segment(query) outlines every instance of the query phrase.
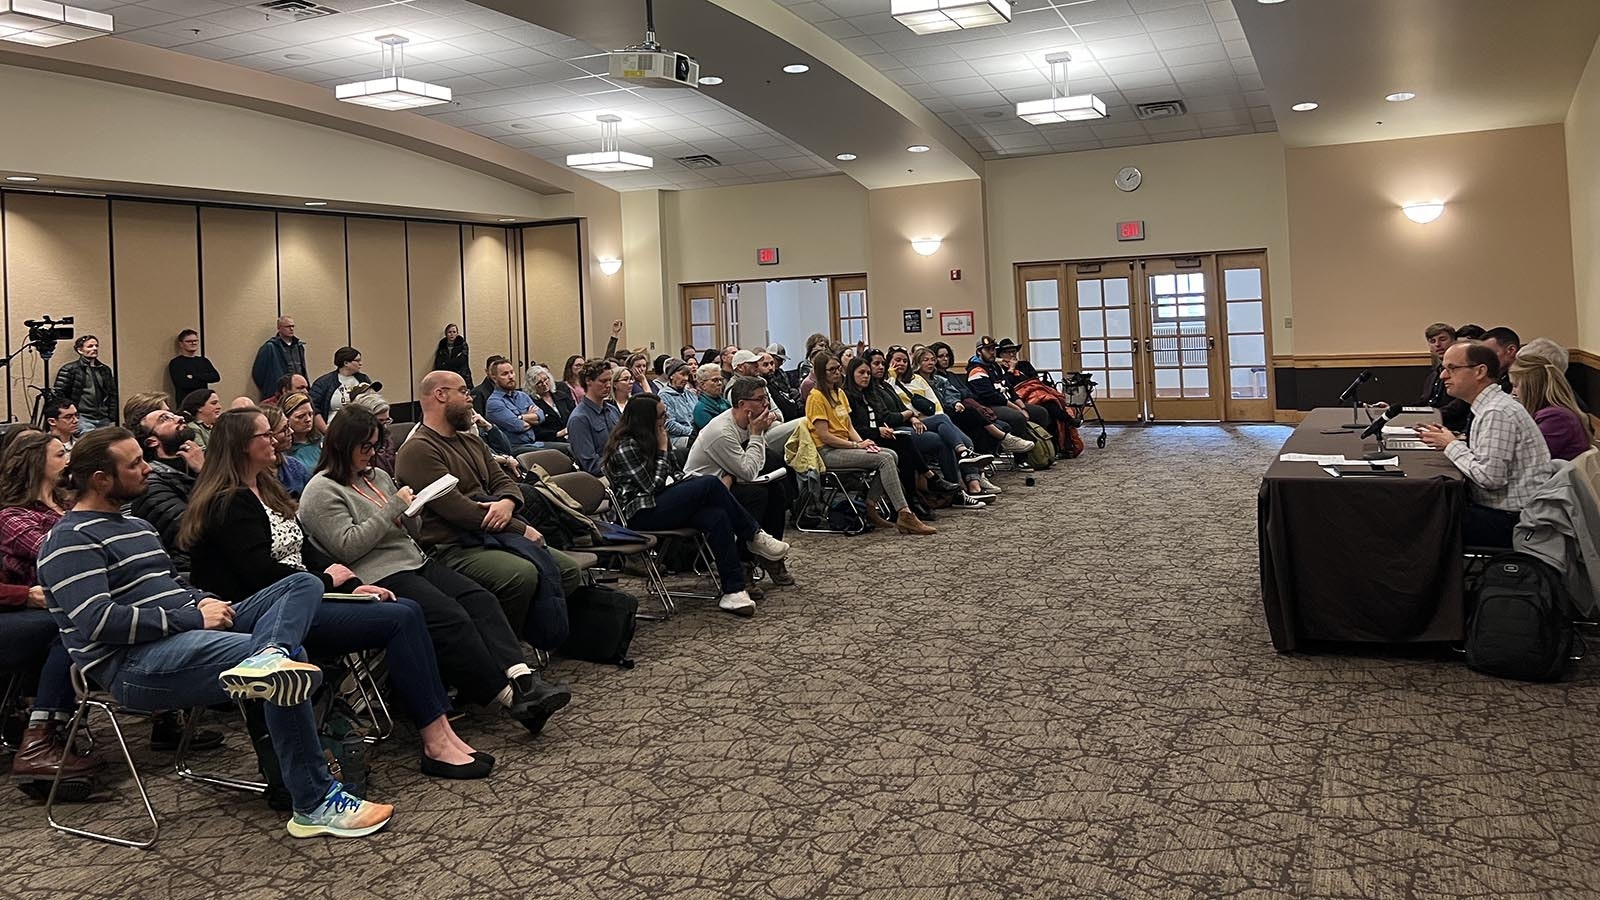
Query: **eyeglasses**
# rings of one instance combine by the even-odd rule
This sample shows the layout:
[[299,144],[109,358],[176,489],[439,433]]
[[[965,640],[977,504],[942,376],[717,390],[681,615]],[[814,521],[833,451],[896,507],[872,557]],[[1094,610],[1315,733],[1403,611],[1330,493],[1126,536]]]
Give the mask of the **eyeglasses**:
[[266,432],[261,432],[252,434],[251,439],[270,438],[274,436],[275,432],[268,431]]
[[71,421],[80,419],[80,413],[73,412],[75,413],[64,414],[56,416],[56,419],[64,421]]
[[373,453],[377,448],[380,442],[372,441],[366,441],[357,445],[357,449],[364,453]]
[[1442,370],[1453,372],[1459,370],[1476,368],[1484,364],[1455,365],[1445,364],[1441,366]]
[[768,402],[768,396],[764,393],[763,395],[747,397],[739,402],[746,402],[759,403],[765,406]]

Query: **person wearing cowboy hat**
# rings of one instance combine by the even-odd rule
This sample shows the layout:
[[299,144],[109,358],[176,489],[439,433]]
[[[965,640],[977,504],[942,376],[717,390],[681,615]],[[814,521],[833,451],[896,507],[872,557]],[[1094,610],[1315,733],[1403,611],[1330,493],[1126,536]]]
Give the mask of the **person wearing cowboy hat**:
[[803,418],[803,411],[787,375],[782,368],[785,358],[786,350],[782,344],[774,343],[768,345],[758,364],[758,374],[767,381],[769,397],[783,415],[785,421],[795,421]]
[[[988,407],[1007,425],[1012,434],[1027,435],[1031,432],[1026,424],[1029,420],[1048,427],[1049,413],[1040,407],[1031,407],[1018,399],[1006,380],[1006,371],[999,357],[1004,346],[1014,356],[1017,346],[1008,339],[1004,342],[996,342],[991,336],[985,335],[977,343],[975,354],[968,360],[967,383],[974,399]],[[1019,453],[1019,465],[1024,457]]]

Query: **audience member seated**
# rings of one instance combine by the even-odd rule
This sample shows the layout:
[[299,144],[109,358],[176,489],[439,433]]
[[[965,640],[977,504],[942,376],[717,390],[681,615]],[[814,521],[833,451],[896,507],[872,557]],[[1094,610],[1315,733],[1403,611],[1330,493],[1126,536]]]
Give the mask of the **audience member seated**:
[[786,374],[782,368],[787,350],[780,343],[772,343],[764,351],[758,364],[758,374],[767,381],[769,396],[774,407],[779,411],[784,421],[798,421],[804,418],[803,409]]
[[1468,546],[1510,547],[1513,528],[1521,510],[1552,472],[1550,453],[1543,434],[1526,408],[1499,389],[1499,360],[1495,351],[1479,341],[1457,342],[1445,351],[1441,368],[1448,393],[1470,404],[1473,421],[1470,437],[1463,440],[1441,425],[1419,426],[1419,437],[1426,445],[1441,450],[1471,482],[1469,503],[1464,521],[1463,539]]
[[133,425],[132,431],[150,468],[146,490],[131,502],[129,513],[149,523],[160,537],[178,574],[189,573],[190,561],[187,552],[179,548],[178,537],[182,519],[198,476],[204,467],[206,451],[196,441],[193,427],[176,414],[163,410],[154,410]]
[[577,467],[599,478],[603,474],[602,453],[621,415],[617,407],[607,402],[610,396],[612,376],[610,364],[602,359],[585,364],[579,374],[582,387],[582,398],[568,419],[568,438],[572,455]]
[[1446,391],[1441,369],[1443,354],[1458,339],[1455,328],[1445,323],[1433,323],[1424,332],[1432,362],[1429,374],[1425,381],[1421,404],[1440,410],[1442,424],[1451,431],[1466,432],[1470,419],[1470,410],[1468,404],[1449,395]]
[[318,435],[326,433],[328,424],[341,408],[354,397],[357,385],[370,385],[375,390],[381,390],[381,384],[375,384],[370,377],[362,372],[363,360],[360,351],[353,347],[343,346],[336,351],[333,358],[334,370],[319,377],[312,383],[309,394],[315,414],[315,427]]
[[359,406],[372,413],[379,426],[379,444],[375,451],[372,465],[393,476],[398,444],[389,434],[389,426],[393,423],[391,405],[379,392],[365,392],[354,398],[350,405]]
[[563,383],[569,394],[574,408],[580,405],[586,393],[582,376],[583,369],[588,364],[582,354],[576,354],[568,357],[563,369]]
[[[898,416],[900,421],[895,430],[909,432],[928,461],[937,463],[938,471],[930,488],[948,491],[949,486],[955,486],[955,493],[966,493],[957,500],[961,506],[973,507],[972,497],[991,499],[996,495],[984,491],[978,479],[979,468],[993,459],[991,455],[978,453],[973,447],[973,441],[947,417],[932,412],[933,406],[923,401],[925,407],[919,409],[913,395],[899,387],[895,374],[888,366],[891,356],[901,369],[909,368],[909,354],[906,348],[895,346],[887,357],[883,351],[869,350],[866,358],[870,367],[868,394],[869,404],[882,422]],[[851,383],[847,366],[847,386]]]
[[163,391],[145,391],[134,394],[124,402],[121,421],[131,429],[134,425],[143,420],[148,413],[158,410],[171,410],[170,399]]
[[[495,389],[494,370],[500,362],[508,360],[503,356],[496,354],[487,358],[485,362],[485,377],[472,389],[472,398],[474,409],[479,415],[486,415],[488,399]],[[471,384],[470,378],[464,377],[466,383]]]
[[632,373],[628,368],[618,365],[612,365],[612,384],[610,402],[620,410],[634,394],[635,379]]
[[700,365],[695,373],[695,380],[698,396],[692,420],[693,425],[696,431],[705,427],[711,419],[729,409],[729,404],[724,397],[727,374],[719,363],[714,362]]
[[[273,393],[261,400],[260,405],[264,407],[279,407],[283,398],[295,393],[303,393],[309,395],[309,381],[305,375],[296,372],[286,374],[280,378]],[[242,408],[236,401],[229,408]]]
[[570,452],[570,447],[566,446],[568,433],[568,421],[574,408],[569,392],[564,389],[558,390],[555,385],[553,375],[547,367],[535,364],[528,369],[528,393],[533,403],[542,413],[543,417],[535,429],[537,439],[548,444],[559,442]]
[[695,431],[694,414],[698,396],[690,386],[690,381],[694,371],[693,365],[680,359],[670,359],[664,364],[665,382],[658,393],[668,411],[668,434],[674,450],[688,445]]
[[[789,508],[787,480],[781,477],[757,483],[755,479],[770,471],[782,472],[781,458],[776,466],[770,462],[764,434],[778,420],[769,403],[769,389],[765,380],[757,377],[736,377],[726,390],[731,408],[715,417],[696,437],[689,451],[685,472],[690,476],[708,475],[720,478],[734,496],[766,533],[780,540],[784,537]],[[756,562],[779,586],[793,585],[795,579],[787,572],[785,560],[760,560]],[[754,587],[747,573],[746,585]]]
[[[294,502],[269,474],[274,461],[264,416],[257,410],[235,410],[219,421],[217,439],[210,448],[213,463],[202,472],[180,534],[180,544],[195,556],[194,584],[232,603],[306,572],[304,538]],[[383,648],[389,661],[389,683],[419,730],[423,749],[421,772],[434,777],[467,779],[487,777],[493,765],[457,737],[447,715],[450,710],[422,610],[411,599],[399,599],[386,587],[363,583],[349,568],[335,562],[316,573],[323,591],[341,591],[365,598],[365,602],[333,601],[318,606],[306,637],[306,649],[316,658],[334,658],[352,652]]]
[[741,349],[736,351],[730,359],[731,370],[729,377],[736,376],[755,377],[759,375],[760,354],[748,349]]
[[1501,326],[1487,330],[1480,340],[1495,353],[1499,361],[1501,374],[1499,385],[1504,393],[1511,393],[1510,369],[1520,350],[1521,341],[1516,332],[1509,327]]
[[67,464],[67,454],[58,437],[31,429],[13,437],[0,463],[0,642],[0,657],[7,670],[28,674],[36,687],[34,702],[11,769],[13,783],[32,798],[43,799],[59,767],[63,767],[63,789],[75,800],[85,799],[93,790],[93,777],[106,762],[87,747],[67,751],[64,732],[76,705],[70,678],[70,662],[35,572],[38,549],[48,531],[71,505],[60,481]]
[[817,385],[806,398],[806,422],[823,464],[830,469],[853,470],[875,470],[878,474],[869,497],[867,516],[876,525],[886,527],[890,525],[876,508],[879,497],[888,498],[896,518],[892,525],[903,534],[935,534],[936,529],[920,520],[911,510],[902,489],[897,457],[893,450],[881,448],[872,440],[862,438],[851,422],[852,407],[844,389],[844,365],[828,351],[819,351],[811,358],[812,372],[817,378]]
[[311,470],[297,458],[288,454],[293,445],[293,431],[287,419],[279,408],[262,406],[261,410],[267,417],[277,461],[275,476],[292,497],[298,498],[311,476]]
[[468,342],[454,323],[446,326],[436,349],[432,366],[432,370],[452,371],[460,374],[465,382],[471,384],[471,369]]
[[322,598],[323,584],[308,574],[296,574],[232,605],[178,581],[156,535],[142,520],[121,514],[121,507],[142,493],[148,468],[130,431],[108,427],[86,435],[67,467],[79,500],[40,547],[39,577],[72,659],[87,678],[110,691],[121,704],[138,709],[208,706],[228,703],[230,697],[266,700],[265,720],[294,808],[287,829],[292,836],[362,837],[383,828],[392,814],[392,807],[351,796],[328,773],[310,697],[322,679],[319,668],[290,656],[303,645]]
[[[956,454],[968,493],[997,495],[1001,490],[984,476],[982,467],[993,459],[992,455],[977,452],[974,438],[947,413],[928,379],[936,376],[933,353],[924,346],[910,352],[901,347],[892,347],[888,358],[889,370],[884,382],[901,402],[905,410],[917,414],[928,428],[935,429]],[[974,414],[964,419],[977,426],[978,434],[986,433],[983,420]],[[996,426],[994,437],[1004,443],[1005,432]],[[919,367],[926,368],[927,374],[918,371]]]
[[45,426],[48,432],[62,442],[65,449],[70,453],[77,439],[78,435],[82,433],[80,412],[71,401],[58,396],[52,399],[47,398],[44,408]]
[[617,502],[619,518],[630,527],[644,532],[692,527],[702,533],[711,547],[717,565],[721,592],[718,608],[745,617],[754,615],[755,602],[747,591],[746,574],[738,554],[741,545],[765,560],[783,560],[790,546],[765,532],[718,478],[706,475],[673,480],[676,473],[666,429],[667,413],[658,396],[641,395],[630,400],[604,451],[604,469]]
[[[537,429],[545,420],[546,412],[535,403],[529,394],[517,389],[517,374],[514,366],[508,360],[500,360],[490,374],[495,386],[486,403],[486,416],[489,422],[506,437],[512,454],[517,454],[547,446],[538,436]],[[566,450],[565,444],[552,448]]]
[[1511,364],[1509,375],[1513,388],[1512,394],[1532,415],[1546,442],[1552,458],[1570,461],[1592,448],[1596,441],[1590,418],[1578,408],[1575,396],[1562,368],[1552,361],[1524,347]]
[[[1000,452],[1011,454],[1025,454],[1032,448],[1033,442],[1009,433],[991,410],[969,397],[964,379],[954,378],[939,369],[940,352],[945,360],[950,360],[950,348],[941,342],[912,351],[912,375],[902,383],[908,392],[931,402],[936,413],[948,415],[963,431],[978,440],[988,441]],[[998,492],[986,479],[980,476],[980,485],[989,492]]]
[[[175,354],[168,364],[168,373],[175,397],[183,398],[193,391],[208,388],[223,380],[210,360],[200,354],[200,336],[195,330],[186,328],[179,332],[175,340]],[[122,420],[130,425],[139,420],[126,417]]]
[[632,379],[632,393],[655,393],[655,388],[651,378],[650,358],[644,353],[636,353],[628,357],[626,365]]
[[798,390],[797,396],[803,407],[809,395],[809,387],[804,386],[808,377],[813,375],[812,360],[816,352],[829,349],[830,341],[829,336],[821,333],[813,333],[805,340],[804,353],[800,363],[793,374],[793,382]]
[[[180,412],[191,425],[194,441],[202,449],[207,448],[212,428],[223,410],[218,396],[215,392],[207,388],[194,391],[184,397],[180,405]],[[128,424],[130,428],[137,423],[130,421]]]
[[[1032,421],[1045,427],[1049,422],[1049,416],[1042,408],[1029,406],[1018,400],[1005,381],[1004,373],[997,356],[999,344],[991,337],[986,335],[979,340],[975,354],[969,359],[965,379],[966,385],[973,399],[990,409],[1012,434],[1021,436],[1032,434],[1026,422]],[[1020,458],[1016,464],[1021,468],[1028,468]]]
[[[264,398],[270,394],[281,398],[285,393],[282,379],[289,374],[298,374],[305,378],[309,378],[306,354],[306,345],[296,337],[294,317],[282,316],[277,321],[276,334],[265,342],[258,351],[252,366],[252,379]],[[305,386],[289,390],[306,390]]]
[[690,344],[681,345],[678,358],[687,364],[693,365],[697,364],[699,353],[698,349]]
[[871,367],[867,357],[856,357],[846,363],[843,389],[850,407],[850,420],[859,435],[867,435],[886,449],[892,447],[903,493],[913,513],[923,520],[933,520],[932,505],[947,506],[949,500],[962,493],[960,486],[947,481],[936,473],[932,456],[944,448],[937,435],[921,436],[910,427],[896,428],[886,423],[885,416],[892,415],[901,422],[898,404],[890,404],[885,397],[873,397]]
[[514,632],[545,648],[551,645],[547,635],[537,633],[531,610],[565,603],[565,594],[580,585],[580,570],[575,560],[558,549],[544,547],[543,535],[516,514],[525,500],[517,482],[493,459],[484,440],[470,432],[471,408],[467,387],[454,373],[433,372],[424,377],[418,393],[423,415],[422,424],[399,449],[396,474],[402,483],[421,489],[449,473],[460,480],[456,489],[433,500],[421,513],[420,542],[433,558],[498,596]]
[[78,426],[80,434],[93,428],[115,423],[119,409],[118,384],[115,372],[99,359],[99,340],[93,335],[85,334],[77,337],[73,346],[79,358],[60,366],[54,383],[53,393],[56,398],[75,405],[80,415]]
[[293,393],[283,397],[279,407],[285,416],[291,430],[291,446],[287,453],[300,461],[308,471],[314,471],[320,458],[321,450],[321,436],[316,427],[316,416],[312,402],[307,394]]

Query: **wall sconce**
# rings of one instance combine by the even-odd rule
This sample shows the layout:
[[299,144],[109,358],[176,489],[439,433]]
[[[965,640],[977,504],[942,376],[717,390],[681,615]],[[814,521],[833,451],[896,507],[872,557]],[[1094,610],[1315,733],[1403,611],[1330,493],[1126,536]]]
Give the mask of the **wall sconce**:
[[620,269],[622,265],[622,260],[615,258],[600,258],[598,261],[599,268],[604,275],[609,276],[615,275]]
[[1440,201],[1432,201],[1428,202],[1417,202],[1404,204],[1401,209],[1407,218],[1416,223],[1421,224],[1431,223],[1441,216],[1445,208],[1445,204]]
[[936,252],[940,247],[942,242],[941,238],[934,237],[932,238],[912,239],[911,244],[916,253],[923,256],[929,256]]

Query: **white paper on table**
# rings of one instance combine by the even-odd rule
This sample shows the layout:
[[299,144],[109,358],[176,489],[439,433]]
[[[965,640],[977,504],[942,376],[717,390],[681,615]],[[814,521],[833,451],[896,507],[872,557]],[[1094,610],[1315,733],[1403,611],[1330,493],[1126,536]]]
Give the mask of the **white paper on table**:
[[1386,436],[1414,437],[1418,434],[1412,426],[1401,426],[1387,425],[1382,428],[1382,433]]
[[1325,455],[1294,453],[1285,453],[1280,455],[1280,461],[1289,462],[1309,462],[1321,465],[1331,465],[1344,464],[1348,462],[1343,455]]
[[427,503],[448,492],[455,490],[460,480],[456,476],[447,473],[417,493],[412,502],[405,511],[405,515],[409,517],[417,515]]

